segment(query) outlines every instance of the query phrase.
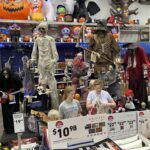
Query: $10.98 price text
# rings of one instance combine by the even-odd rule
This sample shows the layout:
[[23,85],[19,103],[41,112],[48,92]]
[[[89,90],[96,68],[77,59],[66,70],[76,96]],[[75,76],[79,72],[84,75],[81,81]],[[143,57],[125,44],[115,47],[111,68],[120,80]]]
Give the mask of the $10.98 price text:
[[59,134],[59,138],[62,138],[64,136],[65,137],[69,136],[71,132],[78,130],[77,129],[76,125],[74,125],[72,126],[58,129],[54,129],[53,131],[53,135]]

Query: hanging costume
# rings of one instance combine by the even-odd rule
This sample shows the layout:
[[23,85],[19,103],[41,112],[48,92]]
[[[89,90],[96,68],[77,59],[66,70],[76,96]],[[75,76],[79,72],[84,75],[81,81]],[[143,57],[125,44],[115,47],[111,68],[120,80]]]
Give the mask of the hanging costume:
[[13,113],[18,112],[19,110],[19,101],[21,97],[20,98],[20,93],[14,95],[16,103],[12,104],[9,103],[11,102],[10,100],[8,94],[9,96],[9,93],[19,90],[21,87],[22,89],[22,83],[19,77],[11,73],[9,69],[5,68],[1,71],[0,78],[0,86],[1,96],[2,109],[3,121],[4,131],[7,133],[14,133],[13,117]]
[[40,34],[40,36],[35,40],[33,49],[31,59],[33,61],[37,61],[38,63],[38,69],[40,76],[39,75],[40,83],[44,86],[42,87],[46,87],[47,84],[51,90],[51,96],[52,100],[51,104],[52,108],[53,108],[57,109],[59,105],[58,99],[57,86],[56,80],[54,75],[55,69],[55,65],[59,58],[58,57],[57,48],[56,50],[55,40],[51,37],[47,35],[48,25],[44,22],[43,22],[39,24],[38,27]]
[[[143,102],[147,103],[147,97],[146,84],[144,79],[143,68],[143,64],[146,64],[149,70],[150,68],[150,67],[148,59],[145,53],[143,48],[137,46],[134,48],[130,51],[130,50],[129,46],[124,57],[124,65],[126,72],[126,78],[129,84],[129,89],[132,89],[134,94],[134,98],[139,100],[141,104],[142,101]],[[132,45],[135,46],[131,43],[129,43],[128,46]],[[148,75],[149,77],[149,74]]]

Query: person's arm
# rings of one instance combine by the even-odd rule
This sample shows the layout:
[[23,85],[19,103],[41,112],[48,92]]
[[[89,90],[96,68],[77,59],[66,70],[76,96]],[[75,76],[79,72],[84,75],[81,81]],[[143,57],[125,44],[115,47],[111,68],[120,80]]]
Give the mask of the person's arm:
[[111,100],[111,102],[108,102],[108,106],[112,108],[115,108],[116,106],[116,102],[115,104],[114,100]]
[[115,108],[116,106],[116,104],[112,97],[111,97],[109,93],[108,94],[108,99],[107,97],[108,102],[107,106],[111,108]]
[[60,103],[59,109],[60,119],[64,119],[64,114],[63,107]]
[[92,103],[92,97],[91,92],[90,92],[87,97],[86,107],[88,110],[94,107],[94,105]]

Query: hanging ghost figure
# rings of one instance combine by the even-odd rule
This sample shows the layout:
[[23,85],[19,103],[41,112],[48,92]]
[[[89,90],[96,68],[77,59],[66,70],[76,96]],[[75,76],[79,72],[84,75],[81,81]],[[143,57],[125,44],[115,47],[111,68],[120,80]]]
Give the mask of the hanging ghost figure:
[[30,95],[34,93],[34,83],[35,85],[34,80],[34,74],[32,70],[30,69],[31,63],[29,60],[30,59],[26,56],[24,56],[22,57],[23,69],[21,75],[23,79],[23,83],[24,93],[26,95]]
[[68,14],[73,14],[74,10],[74,6],[76,2],[74,1],[76,0],[65,0],[67,1],[63,4],[65,4],[65,8],[66,8]]
[[53,21],[54,20],[56,15],[55,14],[54,5],[53,4],[53,0],[45,0],[42,2],[44,2],[43,6],[43,10],[44,16],[45,16],[47,20],[52,20]]

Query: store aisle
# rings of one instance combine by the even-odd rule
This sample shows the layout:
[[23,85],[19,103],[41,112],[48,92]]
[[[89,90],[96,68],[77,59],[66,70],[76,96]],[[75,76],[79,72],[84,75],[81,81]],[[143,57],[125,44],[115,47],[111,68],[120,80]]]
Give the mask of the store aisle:
[[2,115],[1,104],[0,107],[0,140],[3,133],[3,120]]

